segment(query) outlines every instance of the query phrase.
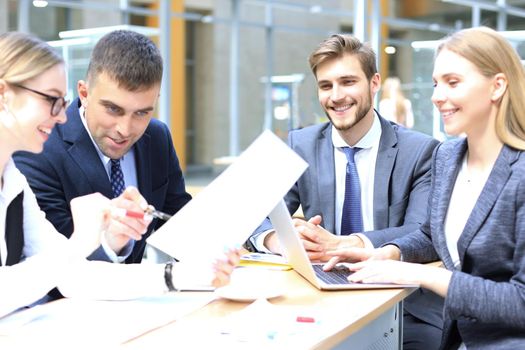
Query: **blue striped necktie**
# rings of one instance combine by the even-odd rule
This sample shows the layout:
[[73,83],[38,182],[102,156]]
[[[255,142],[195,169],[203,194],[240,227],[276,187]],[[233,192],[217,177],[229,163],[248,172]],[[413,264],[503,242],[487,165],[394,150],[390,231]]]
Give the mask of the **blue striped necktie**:
[[363,225],[361,205],[361,198],[360,183],[356,165],[354,159],[354,155],[362,148],[353,147],[355,148],[346,147],[341,148],[345,153],[347,160],[344,201],[342,213],[341,226],[340,234],[345,235],[362,232],[363,230]]
[[114,198],[118,197],[124,190],[125,188],[124,178],[120,163],[120,159],[111,159],[111,169],[110,180]]

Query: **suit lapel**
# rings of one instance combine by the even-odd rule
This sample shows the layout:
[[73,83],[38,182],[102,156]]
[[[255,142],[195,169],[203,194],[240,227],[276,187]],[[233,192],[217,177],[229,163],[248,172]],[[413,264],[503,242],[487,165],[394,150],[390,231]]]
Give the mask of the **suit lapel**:
[[488,216],[495,204],[502,190],[505,186],[511,174],[510,160],[513,161],[516,157],[512,150],[504,146],[497,159],[486,183],[476,202],[458,242],[458,250],[460,261],[464,262],[464,257],[466,250],[473,238],[480,229],[481,226]]
[[94,145],[85,128],[81,121],[78,109],[81,103],[78,98],[68,107],[67,112],[68,121],[62,126],[63,138],[70,146],[67,150],[73,160],[83,172],[86,176],[86,180],[92,188],[92,192],[99,192],[109,198],[113,198],[113,194],[107,173],[102,163]]
[[335,177],[334,150],[331,135],[331,124],[328,124],[328,127],[324,129],[317,141],[316,145],[317,149],[315,153],[317,156],[315,167],[318,181],[318,201],[320,204],[321,215],[323,216],[323,221],[322,226],[331,232],[335,232],[335,203],[334,198],[336,197],[335,190]]
[[148,203],[152,203],[152,170],[150,150],[150,136],[146,131],[140,139],[135,143],[134,147],[138,181],[138,188],[141,193]]
[[374,211],[374,229],[383,229],[388,227],[389,220],[388,215],[389,200],[384,200],[389,197],[389,190],[390,180],[398,151],[397,144],[397,137],[393,127],[385,120],[381,117],[379,117],[381,125],[381,137],[376,161],[376,165],[374,179],[374,199],[373,203]]
[[432,226],[438,231],[432,236],[437,238],[439,246],[444,247],[441,251],[441,257],[444,263],[447,268],[453,269],[454,265],[447,247],[446,238],[444,230],[446,217],[451,196],[462,161],[467,148],[467,143],[465,138],[462,141],[457,143],[451,152],[447,155],[445,155],[446,159],[444,159],[441,165],[443,169],[441,175],[436,177],[435,182],[440,181],[436,185],[438,190],[434,192],[439,194],[436,211],[436,214],[430,219],[438,218],[439,222]]

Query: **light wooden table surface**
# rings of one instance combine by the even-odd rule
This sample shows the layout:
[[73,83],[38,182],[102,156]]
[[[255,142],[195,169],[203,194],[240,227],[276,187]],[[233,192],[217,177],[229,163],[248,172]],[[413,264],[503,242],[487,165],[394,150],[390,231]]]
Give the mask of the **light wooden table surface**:
[[[415,288],[397,289],[339,291],[319,291],[294,271],[272,271],[275,275],[271,283],[280,284],[284,291],[284,295],[269,300],[270,304],[292,308],[296,307],[301,310],[309,310],[314,314],[323,315],[325,323],[329,322],[329,327],[325,327],[321,330],[312,328],[312,333],[319,332],[310,336],[302,336],[297,338],[294,348],[330,349],[364,327],[387,311],[390,310],[415,290]],[[173,322],[165,326],[149,332],[126,343],[122,347],[126,349],[143,349],[168,348],[199,348],[210,346],[210,342],[222,339],[217,333],[217,325],[228,323],[229,316],[247,307],[250,303],[238,302],[218,298],[205,307],[190,314],[181,320]],[[229,349],[238,348],[258,348],[252,344],[227,343],[215,343],[215,348],[222,348],[227,344]]]

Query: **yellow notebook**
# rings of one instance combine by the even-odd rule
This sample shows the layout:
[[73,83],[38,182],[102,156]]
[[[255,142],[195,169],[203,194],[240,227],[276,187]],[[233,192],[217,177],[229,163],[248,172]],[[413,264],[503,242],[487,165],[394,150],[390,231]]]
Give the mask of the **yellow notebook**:
[[285,271],[293,269],[282,256],[273,254],[255,253],[249,253],[242,256],[241,255],[240,266],[260,267],[275,270],[281,270]]

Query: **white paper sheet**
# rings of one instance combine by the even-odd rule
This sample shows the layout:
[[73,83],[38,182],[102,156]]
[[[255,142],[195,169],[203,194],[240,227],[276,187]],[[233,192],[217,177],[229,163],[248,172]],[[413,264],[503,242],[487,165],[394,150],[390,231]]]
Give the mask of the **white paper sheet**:
[[37,306],[0,319],[0,337],[4,336],[12,343],[17,345],[17,349],[45,348],[74,349],[108,349],[182,317],[208,304],[215,296],[211,293],[173,293],[159,296],[126,301],[93,301],[78,299],[66,299]]
[[270,131],[265,131],[219,176],[149,238],[148,243],[183,262],[208,263],[221,255],[227,247],[241,245],[258,226],[295,183],[307,167],[307,163]]

